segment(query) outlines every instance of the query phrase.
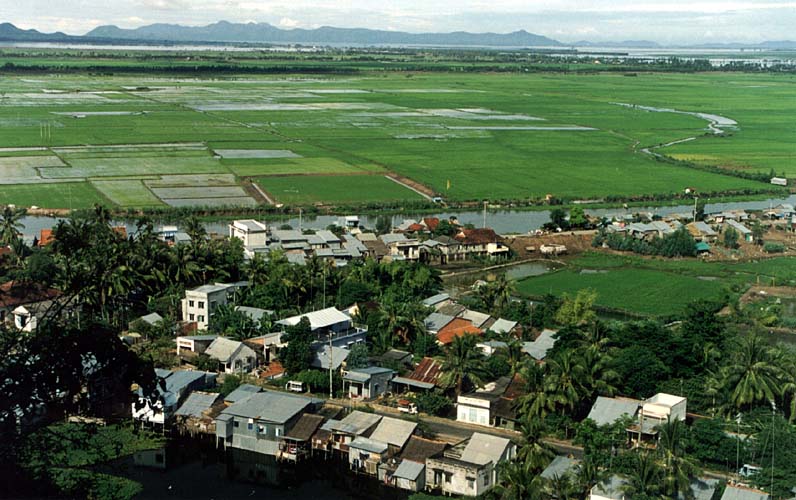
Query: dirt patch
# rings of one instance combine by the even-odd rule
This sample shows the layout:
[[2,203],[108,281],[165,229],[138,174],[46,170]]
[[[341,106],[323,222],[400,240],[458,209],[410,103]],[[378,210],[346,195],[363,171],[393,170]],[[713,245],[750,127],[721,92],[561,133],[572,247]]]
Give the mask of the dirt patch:
[[406,186],[426,196],[431,197],[435,196],[436,194],[433,190],[426,186],[404,176],[394,173],[387,173],[386,176],[397,182]]
[[522,259],[537,257],[542,256],[539,248],[543,245],[563,245],[567,247],[567,255],[577,255],[587,251],[595,251],[591,244],[593,237],[593,233],[580,232],[576,233],[568,232],[566,233],[552,233],[539,236],[516,236],[507,240],[507,245]]

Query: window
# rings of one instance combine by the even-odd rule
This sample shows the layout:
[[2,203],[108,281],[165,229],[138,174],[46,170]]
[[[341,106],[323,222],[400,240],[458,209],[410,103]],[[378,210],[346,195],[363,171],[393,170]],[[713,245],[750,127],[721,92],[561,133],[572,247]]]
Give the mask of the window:
[[469,409],[469,414],[468,421],[474,423],[478,422],[477,417],[477,411],[474,407]]
[[195,301],[193,300],[189,300],[188,303],[189,307],[193,308],[194,306],[195,308]]
[[466,478],[467,482],[467,487],[470,491],[471,490],[475,489],[475,479],[470,477],[468,477]]
[[486,474],[484,477],[484,486],[489,486],[490,482],[490,474]]
[[267,432],[267,427],[264,425],[258,424],[257,428],[257,432],[260,434],[266,434]]
[[204,309],[205,304],[204,301],[199,301],[198,304],[198,308],[200,309]]
[[445,483],[450,484],[452,481],[453,472],[444,472],[444,479]]
[[205,320],[205,316],[203,315],[198,315],[197,317],[197,321],[202,322],[206,321]]
[[192,312],[190,315],[189,313],[189,319],[190,321],[194,321],[195,320],[195,316]]
[[276,427],[275,430],[275,434],[277,437],[281,436],[282,432],[282,429],[278,427]]
[[247,429],[249,430],[253,430],[253,426],[254,426],[253,422],[249,422],[247,425]]
[[237,428],[239,427],[239,423],[238,421],[234,421],[233,424],[234,427]]

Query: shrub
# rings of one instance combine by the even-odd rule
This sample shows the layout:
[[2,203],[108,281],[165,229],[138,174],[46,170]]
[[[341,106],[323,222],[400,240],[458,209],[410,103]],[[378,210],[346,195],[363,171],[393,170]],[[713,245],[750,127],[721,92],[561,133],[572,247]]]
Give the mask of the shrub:
[[419,411],[432,415],[445,416],[453,406],[453,402],[448,398],[436,392],[429,392],[416,395],[413,399],[417,406]]
[[769,242],[765,242],[763,249],[766,253],[782,253],[786,250],[784,244],[781,243]]

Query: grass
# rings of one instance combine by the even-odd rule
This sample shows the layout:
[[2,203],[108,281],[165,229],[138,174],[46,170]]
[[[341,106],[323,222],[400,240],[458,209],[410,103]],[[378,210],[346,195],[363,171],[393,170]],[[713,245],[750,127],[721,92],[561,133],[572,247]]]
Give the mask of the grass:
[[594,253],[587,253],[571,262],[570,266],[560,271],[520,281],[517,286],[519,292],[528,296],[573,294],[582,289],[593,289],[598,293],[597,304],[607,308],[654,316],[670,316],[680,314],[689,302],[701,299],[722,299],[728,295],[738,296],[751,284],[758,283],[783,285],[796,286],[796,259],[785,257],[746,262],[707,262],[691,259],[678,260],[641,258],[637,256],[622,256]]
[[421,198],[418,194],[380,175],[351,175],[342,177],[328,176],[298,176],[272,177],[257,179],[257,183],[280,202],[294,204],[310,204],[315,202],[330,203],[345,203],[368,202],[373,203],[382,201],[417,200]]
[[[136,177],[169,174],[225,174],[261,178],[289,175],[322,176],[311,180],[279,179],[263,184],[281,200],[301,204],[340,202],[351,203],[412,198],[399,188],[342,189],[350,180],[329,180],[336,176],[389,171],[404,175],[455,201],[538,199],[550,194],[562,199],[595,198],[649,199],[652,195],[670,196],[692,186],[701,192],[752,192],[772,188],[767,184],[657,161],[640,152],[640,148],[696,136],[696,140],[657,150],[688,162],[750,172],[774,171],[796,177],[796,151],[791,143],[796,131],[796,75],[719,73],[701,74],[641,74],[629,79],[620,73],[576,74],[536,73],[378,73],[374,71],[351,77],[293,75],[289,77],[247,76],[245,83],[232,80],[174,80],[165,75],[147,78],[148,91],[139,91],[140,79],[134,76],[68,74],[37,77],[39,84],[14,75],[0,81],[0,148],[51,147],[72,167],[46,168],[44,174],[56,178]],[[707,121],[683,114],[649,112],[618,106],[618,102],[719,114],[737,120],[739,128],[719,137],[706,132]],[[208,149],[290,150],[304,158],[214,160]],[[277,105],[312,104],[316,108],[198,112],[191,107],[214,103],[243,104],[269,102]],[[483,126],[590,126],[594,131],[484,130]],[[146,112],[133,115],[95,115],[80,119],[52,113],[97,112]],[[495,117],[477,116],[456,111],[471,108],[494,110]],[[323,89],[364,90],[369,93],[311,94]],[[51,202],[42,194],[31,198],[37,206]],[[86,94],[93,90],[114,90],[119,94]],[[43,89],[63,90],[65,94],[43,94]],[[522,121],[521,116],[540,117],[543,121]],[[327,193],[316,185],[327,184],[335,191]],[[92,63],[70,57],[72,64]],[[52,153],[44,151],[33,163]],[[107,147],[134,143],[128,148]],[[58,147],[81,147],[77,150],[63,150]]]
[[135,208],[140,207],[152,207],[163,206],[161,200],[149,189],[144,184],[142,180],[95,180],[90,183],[106,197],[118,206]]
[[70,208],[74,209],[91,208],[96,204],[107,205],[112,205],[108,199],[104,197],[89,182],[70,182],[66,183],[4,185],[0,187],[0,205],[12,204],[25,207],[38,206],[44,208]]

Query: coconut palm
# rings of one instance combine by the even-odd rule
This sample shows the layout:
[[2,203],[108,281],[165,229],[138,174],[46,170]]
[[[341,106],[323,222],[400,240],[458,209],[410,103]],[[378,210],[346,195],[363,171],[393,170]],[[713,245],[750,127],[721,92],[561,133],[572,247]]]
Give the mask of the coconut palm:
[[25,209],[13,208],[10,206],[6,205],[0,215],[0,245],[9,246],[21,237],[21,230],[25,227],[19,220],[25,215],[26,211]]
[[526,419],[521,424],[519,429],[522,435],[517,454],[517,460],[523,463],[528,467],[530,471],[537,473],[544,469],[550,462],[553,458],[555,454],[551,447],[542,441],[542,424],[540,419]]
[[477,337],[473,335],[456,336],[446,350],[445,360],[443,364],[443,374],[440,380],[443,387],[454,387],[456,396],[460,395],[466,385],[477,387],[482,386],[486,375],[485,360],[480,350],[476,348]]
[[547,497],[542,496],[542,489],[540,482],[524,463],[517,461],[504,461],[498,467],[499,476],[500,480],[494,489],[495,496],[502,500],[540,500]]
[[635,466],[628,478],[623,490],[631,498],[639,497],[654,498],[661,498],[663,480],[661,468],[656,462],[651,454],[645,450],[637,453],[635,462]]
[[582,358],[574,351],[568,350],[559,353],[546,361],[547,372],[544,385],[558,407],[572,411],[576,408],[587,391],[584,384],[588,379],[588,371]]
[[680,496],[688,499],[693,496],[690,486],[692,477],[697,474],[697,467],[686,455],[683,442],[685,431],[685,425],[680,419],[670,419],[659,427],[659,436],[658,449],[663,457],[665,491],[671,498]]
[[524,386],[524,395],[519,398],[519,412],[527,419],[543,419],[547,414],[555,409],[555,401],[548,392],[544,383],[545,371],[543,367],[531,359],[529,359],[522,364],[518,372],[519,376],[523,382]]
[[567,500],[580,498],[577,493],[575,484],[573,478],[569,473],[564,473],[562,476],[556,473],[550,478],[546,479],[545,489],[550,498],[554,498],[560,500]]
[[575,490],[580,498],[587,498],[591,490],[596,484],[604,482],[607,478],[607,473],[598,467],[596,463],[592,459],[587,456],[581,463],[576,466],[573,482]]
[[764,339],[756,332],[742,339],[739,348],[731,360],[729,365],[724,366],[721,371],[722,380],[729,397],[729,401],[736,409],[747,409],[757,403],[774,400],[781,395],[781,384],[783,376],[783,371],[777,364],[776,351],[766,344]]

